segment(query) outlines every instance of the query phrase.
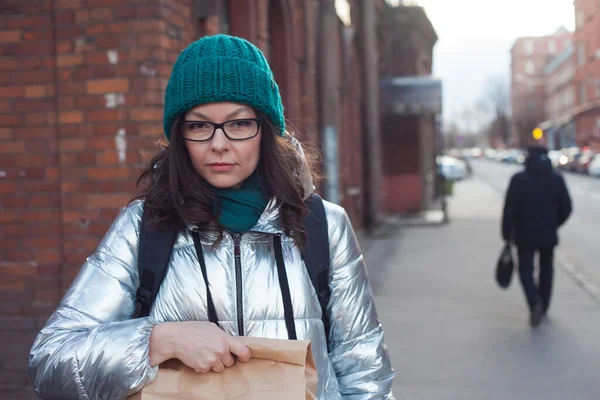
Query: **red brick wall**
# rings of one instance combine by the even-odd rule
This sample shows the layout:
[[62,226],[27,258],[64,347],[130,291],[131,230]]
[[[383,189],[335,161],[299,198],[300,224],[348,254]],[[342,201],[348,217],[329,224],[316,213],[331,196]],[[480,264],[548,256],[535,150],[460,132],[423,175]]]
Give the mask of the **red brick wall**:
[[[57,304],[87,256],[92,254],[120,208],[136,193],[134,182],[137,171],[156,150],[156,141],[162,138],[163,93],[174,61],[182,49],[202,35],[218,33],[222,22],[216,15],[200,22],[193,14],[193,0],[4,0],[0,6],[0,253],[0,397],[9,392],[11,399],[34,398],[26,374],[27,355],[33,339]],[[223,0],[228,4],[230,33],[246,37],[266,51],[283,88],[287,116],[299,135],[318,145],[317,50],[318,3],[310,0],[277,0],[279,7],[257,0]],[[340,109],[342,155],[340,168],[343,190],[363,186],[360,64],[355,49],[350,49],[346,82],[340,88],[344,101]],[[359,195],[343,200],[355,225],[361,228],[363,197]],[[274,35],[282,41],[270,41]]]
[[394,7],[386,6],[387,9],[384,14],[385,23],[383,29],[383,40],[385,51],[382,75],[387,76],[426,76],[431,75],[433,61],[432,56],[432,49],[437,40],[436,34],[426,14],[421,7],[412,6],[402,7]]
[[[316,39],[317,25],[319,21],[317,3],[312,1],[272,1],[256,3],[256,27],[244,31],[256,32],[257,38],[250,37],[266,54],[271,64],[282,93],[287,120],[298,136],[311,142],[320,151],[321,143],[318,118],[317,63],[316,53],[319,45]],[[364,217],[364,199],[362,127],[360,90],[361,82],[358,55],[353,45],[348,50],[340,40],[339,45],[340,68],[344,68],[339,77],[340,103],[338,109],[338,132],[341,203],[347,210],[356,229],[362,229]],[[243,6],[240,11],[231,10],[235,13],[248,11]]]
[[[435,174],[434,162],[437,151],[435,136],[435,124],[432,117],[424,116],[409,116],[383,115],[381,119],[382,152],[383,164],[383,205],[387,213],[405,213],[424,209],[428,207],[434,195],[434,179],[428,179],[428,175]],[[426,15],[421,8],[411,6],[388,10],[384,32],[386,45],[384,76],[430,76],[433,62],[433,47],[437,40],[437,36]]]
[[317,79],[316,74],[317,67],[315,54],[317,50],[316,37],[318,17],[316,13],[316,5],[313,1],[291,0],[271,0],[257,3],[258,28],[255,43],[264,51],[268,58],[281,91],[287,120],[291,128],[301,137],[319,144],[318,117],[318,104],[315,100],[317,95],[316,86]]
[[52,1],[39,1],[23,2],[11,1],[0,4],[0,166],[0,342],[2,346],[0,353],[0,392],[12,396],[21,396],[15,391],[27,383],[25,371],[28,352],[36,331],[44,323],[44,317],[53,306],[60,285],[62,233],[60,188],[59,149],[55,100],[56,93],[54,63]]
[[423,190],[423,179],[419,172],[414,174],[407,174],[392,176],[388,175],[384,176],[382,182],[385,189],[385,195],[383,198],[383,206],[386,213],[393,214],[403,214],[422,210]]
[[[134,172],[143,160],[141,152],[155,153],[155,140],[162,137],[162,111],[163,93],[172,64],[187,40],[195,36],[198,28],[191,19],[190,2],[146,2],[143,7],[123,1],[77,0],[35,0],[24,2],[15,0],[2,2],[0,44],[0,263],[0,393],[10,393],[10,399],[33,397],[31,390],[22,390],[27,383],[26,369],[27,355],[34,337],[54,308],[83,262],[94,250],[118,211],[135,192]],[[118,142],[127,143],[120,156]]]
[[320,142],[318,111],[317,70],[317,60],[318,44],[317,40],[318,18],[318,6],[317,2],[307,0],[301,1],[296,1],[304,16],[303,20],[299,20],[296,25],[298,30],[303,34],[298,35],[297,50],[297,54],[302,56],[297,59],[301,73],[298,81],[299,95],[299,102],[300,116],[293,121],[299,135],[304,138],[316,144]]
[[387,115],[382,117],[381,128],[382,132],[383,180],[383,200],[384,210],[388,213],[402,213],[419,210],[423,204],[423,180],[421,140],[419,136],[425,133],[421,131],[421,120],[417,117]]

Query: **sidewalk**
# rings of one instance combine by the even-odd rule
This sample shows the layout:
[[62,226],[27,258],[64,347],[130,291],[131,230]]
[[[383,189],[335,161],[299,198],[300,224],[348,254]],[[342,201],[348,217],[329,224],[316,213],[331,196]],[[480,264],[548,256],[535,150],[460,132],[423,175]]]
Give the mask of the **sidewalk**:
[[549,316],[535,332],[528,326],[528,314],[517,274],[507,292],[497,288],[494,278],[495,263],[502,246],[499,221],[502,204],[502,197],[484,182],[475,177],[455,185],[455,194],[449,202],[450,224],[445,226],[400,228],[392,235],[365,243],[367,262],[380,316],[386,332],[386,339],[397,374],[394,388],[397,399],[432,400],[466,399],[505,400],[562,400],[566,399],[593,400],[600,398],[600,305],[577,285],[560,267],[556,269],[555,290]]

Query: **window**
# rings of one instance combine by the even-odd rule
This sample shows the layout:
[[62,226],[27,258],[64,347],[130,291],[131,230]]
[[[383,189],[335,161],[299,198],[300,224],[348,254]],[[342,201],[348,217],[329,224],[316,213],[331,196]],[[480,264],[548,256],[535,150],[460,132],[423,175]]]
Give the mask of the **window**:
[[550,54],[555,54],[557,49],[556,42],[553,40],[551,40],[548,44],[548,50]]
[[[229,22],[226,2],[211,0],[192,0],[194,17],[202,21],[205,30],[205,34],[225,33],[229,33]],[[214,17],[219,17],[215,20],[210,21]]]
[[574,89],[575,88],[571,87],[567,90],[567,99],[566,101],[568,106],[570,107],[573,105],[574,99]]
[[527,60],[525,63],[525,73],[529,75],[531,75],[535,74],[535,64],[533,60]]
[[528,109],[529,111],[533,111],[535,110],[536,104],[535,100],[530,100],[528,103]]
[[527,89],[528,93],[532,93],[534,91],[534,87],[532,83],[527,83]]
[[229,14],[227,2],[218,2],[217,5],[219,18],[220,28],[220,33],[229,34],[230,32],[230,27]]
[[584,15],[583,10],[578,10],[576,13],[576,28],[579,29],[583,27],[584,23]]
[[587,94],[586,85],[587,84],[583,83],[581,84],[580,85],[580,105],[582,105],[586,103],[587,101]]
[[524,53],[527,55],[531,55],[533,54],[535,49],[535,45],[533,41],[531,40],[526,40],[523,45],[524,49]]
[[577,54],[578,60],[579,67],[585,65],[585,44],[583,43],[579,43],[578,46],[577,51],[578,49],[578,56]]

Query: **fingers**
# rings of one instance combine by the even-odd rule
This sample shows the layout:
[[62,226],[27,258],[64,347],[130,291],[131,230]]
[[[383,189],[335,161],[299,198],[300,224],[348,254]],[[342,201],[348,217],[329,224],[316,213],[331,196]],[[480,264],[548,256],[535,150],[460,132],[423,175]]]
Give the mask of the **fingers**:
[[231,353],[228,352],[220,356],[217,354],[207,357],[202,361],[198,363],[193,369],[197,372],[205,373],[211,371],[219,373],[224,372],[225,368],[229,368],[235,364],[235,359]]
[[223,365],[227,368],[228,368],[234,365],[235,364],[235,360],[231,353],[228,352],[222,356],[221,361]]
[[235,355],[242,362],[246,362],[250,360],[251,354],[250,349],[242,342],[232,337],[229,340],[229,351]]
[[184,363],[195,370],[195,372],[202,373],[206,373],[210,371],[211,370],[211,366],[210,365],[206,365],[202,363],[198,364],[199,363],[189,362],[184,362]]
[[[221,344],[209,350],[201,352],[194,357],[188,360],[182,360],[187,365],[193,368],[197,372],[205,373],[212,371],[219,373],[224,371],[227,368],[232,367],[235,363],[234,355],[230,351],[230,347],[228,341],[223,341]],[[247,361],[243,352],[243,347],[246,346],[242,344],[241,350],[245,361]]]
[[177,350],[173,352],[174,356],[196,371],[204,373],[210,371],[221,372],[235,364],[236,359],[245,362],[249,361],[251,354],[250,349],[240,340],[222,331],[218,326],[211,323],[201,322],[186,322],[181,325],[182,328],[179,333]]
[[225,370],[225,366],[221,360],[217,360],[217,361],[213,363],[211,367],[212,371],[219,373],[224,371]]

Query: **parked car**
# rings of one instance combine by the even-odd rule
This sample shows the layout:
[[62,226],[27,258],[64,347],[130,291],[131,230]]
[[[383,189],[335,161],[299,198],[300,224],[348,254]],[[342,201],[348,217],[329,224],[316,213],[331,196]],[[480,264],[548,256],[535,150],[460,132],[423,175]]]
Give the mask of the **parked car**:
[[455,157],[447,155],[437,156],[436,162],[437,162],[440,174],[447,180],[456,181],[466,179],[468,176],[468,168],[466,162],[463,161]]
[[572,147],[567,149],[563,149],[563,155],[560,159],[559,164],[559,168],[568,171],[572,172],[576,171],[576,164],[582,154],[581,149],[576,147]]
[[509,163],[516,163],[521,164],[525,162],[525,156],[521,150],[515,149],[508,149],[510,150],[505,150],[498,155],[498,160],[502,162]]
[[519,164],[524,164],[526,160],[526,157],[523,151],[519,150],[516,150],[515,157],[515,162]]
[[494,159],[497,161],[503,161],[507,155],[509,153],[505,150],[497,150],[494,155]]
[[487,148],[486,150],[485,148],[484,154],[486,158],[492,160],[496,159],[497,150],[491,148]]
[[464,149],[462,150],[461,159],[477,159],[482,157],[483,156],[483,152],[481,149],[477,148],[467,148],[469,149]]
[[593,158],[589,164],[588,171],[588,172],[591,176],[600,177],[600,154],[595,154]]
[[584,174],[588,174],[589,172],[589,166],[591,162],[594,158],[596,154],[590,151],[587,151],[583,153],[582,154],[577,161],[575,167],[576,172],[578,172]]
[[565,169],[570,172],[577,172],[577,166],[579,162],[579,160],[582,156],[584,154],[580,153],[577,153],[573,155],[572,159],[565,165]]
[[553,150],[548,152],[548,157],[551,161],[552,165],[554,168],[558,168],[559,166],[560,160],[563,155],[563,153],[561,151],[557,150]]

